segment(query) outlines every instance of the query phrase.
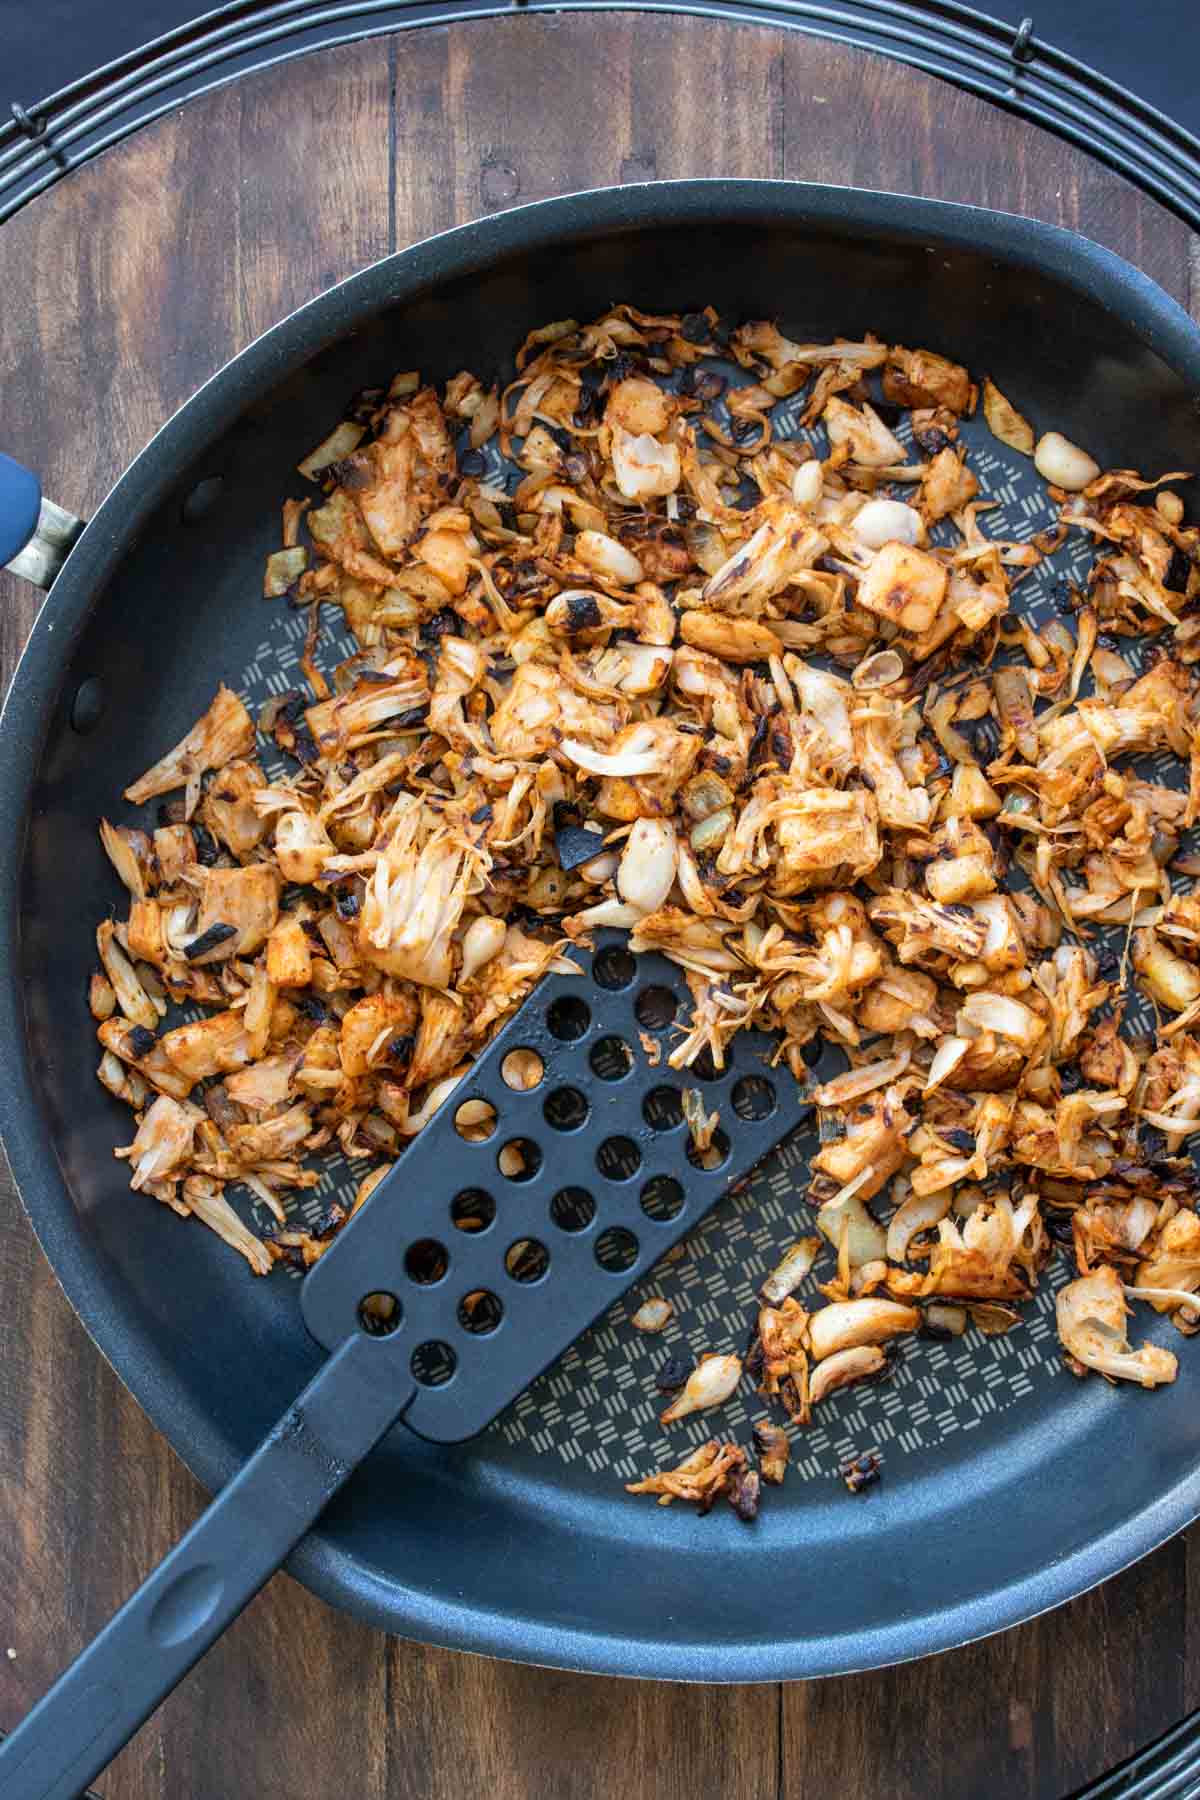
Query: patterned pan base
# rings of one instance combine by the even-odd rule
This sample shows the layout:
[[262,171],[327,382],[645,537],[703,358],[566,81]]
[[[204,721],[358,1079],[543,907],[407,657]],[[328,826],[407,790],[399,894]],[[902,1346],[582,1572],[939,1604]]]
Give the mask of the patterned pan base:
[[[591,1329],[496,1421],[477,1447],[486,1460],[489,1439],[521,1455],[625,1481],[681,1457],[716,1431],[747,1444],[751,1420],[764,1415],[764,1404],[746,1387],[714,1417],[702,1415],[684,1420],[667,1435],[657,1422],[665,1400],[655,1389],[654,1374],[668,1357],[742,1348],[754,1317],[756,1289],[793,1239],[813,1229],[803,1196],[816,1135],[800,1133],[778,1148],[753,1174],[743,1192],[725,1198],[689,1240]],[[1055,1290],[1070,1274],[1061,1255],[1046,1272],[1020,1326],[1005,1336],[985,1336],[974,1328],[953,1343],[912,1340],[888,1383],[852,1389],[823,1408],[819,1421],[793,1444],[793,1469],[806,1479],[833,1476],[846,1459],[874,1450],[894,1466],[932,1452],[954,1434],[969,1432],[1056,1382],[1069,1380],[1059,1354],[1053,1319]],[[964,429],[971,465],[994,508],[983,519],[988,536],[1028,540],[1055,517],[1030,461],[996,442],[978,415]],[[299,684],[305,619],[280,605],[239,688],[252,713],[269,697]],[[1045,623],[1056,611],[1055,591],[1064,577],[1083,584],[1094,550],[1083,533],[1073,533],[1064,548],[1018,585],[1013,604],[1034,623]],[[333,1164],[296,1208],[301,1217],[313,1221],[334,1197],[351,1195],[360,1176],[344,1164]],[[628,1323],[642,1300],[653,1293],[674,1302],[674,1317],[664,1333],[647,1337]],[[776,438],[807,438],[825,455],[823,435],[798,428],[801,399],[776,408]],[[325,668],[356,647],[347,638],[342,649],[327,627],[318,656]],[[1144,772],[1178,785],[1178,767],[1167,757]],[[1143,1028],[1153,1022],[1132,993],[1129,1022]],[[712,365],[734,381],[746,378],[729,364]],[[272,1227],[265,1210],[255,1213],[260,1230]],[[488,477],[504,477],[498,457]],[[270,776],[283,773],[283,765],[266,764]]]

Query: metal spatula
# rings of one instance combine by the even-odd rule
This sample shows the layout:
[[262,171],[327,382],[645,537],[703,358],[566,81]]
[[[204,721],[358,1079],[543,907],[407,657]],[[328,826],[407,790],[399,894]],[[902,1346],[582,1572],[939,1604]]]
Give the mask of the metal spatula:
[[[453,1443],[478,1433],[800,1121],[807,1107],[789,1071],[769,1069],[770,1039],[741,1033],[721,1073],[706,1052],[682,1075],[667,1066],[673,1022],[692,1005],[680,968],[657,954],[635,957],[609,932],[578,958],[580,973],[545,978],[304,1280],[299,1296],[307,1328],[332,1354],[235,1479],[0,1748],[1,1800],[74,1800],[277,1569],[356,1467],[397,1420],[432,1442]],[[695,1087],[720,1121],[708,1150],[698,1153],[683,1114],[684,1088]]]

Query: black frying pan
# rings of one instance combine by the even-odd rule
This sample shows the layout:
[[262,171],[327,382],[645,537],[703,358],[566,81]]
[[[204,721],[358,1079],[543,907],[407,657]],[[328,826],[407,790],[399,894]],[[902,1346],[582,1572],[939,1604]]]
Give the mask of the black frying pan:
[[[1158,470],[1200,467],[1200,331],[1149,280],[1083,239],[1006,215],[903,198],[773,183],[682,182],[553,200],[453,232],[377,265],[287,319],[211,381],[140,455],[71,552],[32,634],[0,722],[0,1125],[28,1213],[51,1262],[97,1344],[206,1485],[223,1485],[313,1374],[319,1361],[287,1279],[252,1280],[224,1245],[129,1192],[111,1147],[128,1134],[127,1115],[94,1081],[95,1042],[84,999],[94,923],[117,899],[94,825],[131,777],[202,712],[219,677],[260,668],[272,625],[259,594],[263,556],[278,543],[278,502],[300,488],[292,464],[340,415],[351,392],[409,366],[439,380],[458,369],[501,370],[529,326],[568,314],[588,318],[618,298],[666,310],[713,302],[730,317],[770,313],[801,337],[863,332],[944,351],[989,374],[1034,422],[1082,440],[1100,461]],[[760,1680],[853,1670],[930,1652],[1009,1625],[1075,1595],[1148,1551],[1200,1513],[1200,1355],[1183,1346],[1180,1381],[1150,1396],[1059,1376],[1052,1338],[1031,1328],[977,1347],[984,1386],[941,1372],[898,1427],[891,1398],[853,1428],[890,1432],[883,1489],[861,1505],[819,1473],[839,1444],[810,1440],[813,1479],[790,1481],[755,1526],[638,1506],[620,1492],[629,1459],[654,1460],[630,1429],[649,1384],[626,1380],[628,1330],[596,1333],[541,1392],[480,1441],[447,1451],[398,1433],[383,1442],[289,1565],[315,1591],[385,1628],[447,1645],[589,1670],[710,1680]],[[785,1166],[726,1221],[744,1269],[788,1223]],[[711,1335],[745,1329],[722,1238],[700,1244]]]

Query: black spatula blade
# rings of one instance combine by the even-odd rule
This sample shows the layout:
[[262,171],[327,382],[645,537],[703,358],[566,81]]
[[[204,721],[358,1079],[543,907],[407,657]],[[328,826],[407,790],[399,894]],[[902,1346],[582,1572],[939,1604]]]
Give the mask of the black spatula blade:
[[[673,1071],[667,1060],[695,1006],[681,968],[656,953],[633,957],[616,932],[598,934],[595,951],[573,951],[580,973],[548,975],[477,1062],[305,1280],[301,1296],[306,1326],[331,1349],[357,1329],[363,1296],[383,1291],[399,1303],[385,1360],[398,1383],[418,1379],[404,1422],[427,1439],[451,1443],[477,1434],[799,1122],[809,1109],[790,1070],[768,1065],[777,1042],[759,1033],[739,1033],[718,1072],[705,1055],[697,1067]],[[685,1087],[700,1091],[706,1113],[720,1113],[709,1168],[697,1157],[681,1106]],[[483,1101],[495,1108],[496,1126],[484,1142],[465,1141],[455,1123],[463,1104]],[[515,1091],[504,1079],[505,1059],[516,1049],[533,1051],[545,1067],[537,1086]]]

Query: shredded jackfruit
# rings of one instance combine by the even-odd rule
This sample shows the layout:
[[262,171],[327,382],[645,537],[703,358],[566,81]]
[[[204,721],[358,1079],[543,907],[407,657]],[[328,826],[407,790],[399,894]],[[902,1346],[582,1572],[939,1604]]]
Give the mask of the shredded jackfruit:
[[[1061,1243],[1079,1275],[1059,1299],[1060,1332],[1072,1364],[1151,1383],[1173,1378],[1173,1357],[1124,1347],[1124,1296],[1140,1297],[1188,1334],[1200,1321],[1200,1224],[1188,1154],[1200,1121],[1200,903],[1181,881],[1180,834],[1200,819],[1200,536],[1175,493],[1124,469],[1100,473],[1085,451],[1031,425],[989,380],[982,403],[993,434],[1036,461],[1060,523],[1030,542],[988,536],[988,499],[959,430],[979,396],[968,370],[932,351],[865,340],[806,344],[759,320],[726,333],[712,309],[678,318],[616,306],[588,326],[562,320],[529,334],[504,392],[461,370],[439,391],[408,369],[298,465],[317,498],[288,504],[264,591],[310,611],[304,687],[272,699],[256,722],[225,685],[186,736],[125,791],[133,805],[174,795],[155,824],[100,824],[126,912],[100,924],[90,999],[102,1052],[98,1078],[135,1113],[130,1184],[216,1230],[261,1274],[279,1260],[307,1268],[346,1220],[341,1207],[304,1232],[287,1224],[286,1196],[315,1185],[320,1157],[340,1153],[380,1169],[397,1158],[564,947],[609,924],[683,968],[692,1002],[664,1047],[669,1069],[723,1068],[743,1028],[775,1032],[778,1063],[804,1084],[814,1043],[837,1044],[849,1068],[816,1090],[823,1142],[812,1163],[803,1304],[778,1280],[760,1313],[749,1371],[797,1424],[846,1384],[887,1373],[883,1339],[915,1328],[920,1302],[1006,1330]],[[1069,615],[1037,632],[1020,614],[1018,584],[1070,530],[1089,535],[1097,556]],[[634,1489],[705,1504],[721,1490],[752,1517],[743,1451],[715,1443]],[[1129,972],[1160,1014],[1155,1042],[1125,1031],[1122,983]],[[338,609],[359,649],[336,669],[320,667],[320,624]],[[827,455],[779,428],[774,402],[803,392],[803,421],[824,427]],[[260,1241],[224,1194],[241,1186],[269,1208],[281,1228]],[[685,1111],[697,1152],[707,1151],[718,1118],[690,1086]],[[1185,793],[1131,766],[1145,754],[1177,759]],[[288,759],[289,773],[267,783],[258,738]],[[740,364],[741,386],[707,369],[716,352]],[[1119,932],[1120,959],[1097,952],[1097,928]],[[742,1366],[728,1351],[716,1363],[733,1390]]]

